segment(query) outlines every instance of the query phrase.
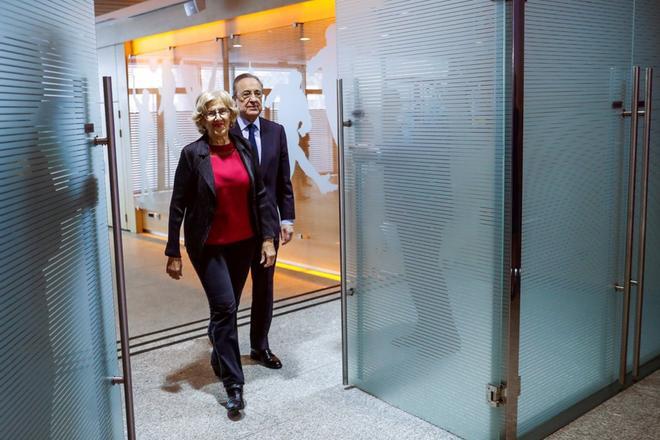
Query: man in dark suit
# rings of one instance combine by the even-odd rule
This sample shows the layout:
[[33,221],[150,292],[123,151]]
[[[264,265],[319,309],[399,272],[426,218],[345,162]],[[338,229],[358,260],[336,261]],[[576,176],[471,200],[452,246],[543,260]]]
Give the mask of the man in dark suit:
[[[275,239],[275,246],[284,245],[290,241],[293,235],[293,222],[295,218],[294,197],[290,177],[290,171],[286,137],[284,127],[279,124],[260,117],[263,106],[263,85],[259,78],[247,72],[236,77],[233,82],[234,98],[240,110],[240,114],[235,125],[231,129],[234,134],[242,136],[250,142],[254,155],[258,158],[266,190],[278,208],[280,219],[280,240]],[[272,318],[273,304],[273,284],[275,265],[265,268],[259,263],[259,258],[255,258],[251,266],[252,288],[251,325],[250,330],[251,358],[269,368],[278,369],[282,367],[281,360],[269,349],[268,334]]]

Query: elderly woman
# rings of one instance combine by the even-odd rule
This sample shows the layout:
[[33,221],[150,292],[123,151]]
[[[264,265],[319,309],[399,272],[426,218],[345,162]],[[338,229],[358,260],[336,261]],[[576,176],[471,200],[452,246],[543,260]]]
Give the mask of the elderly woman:
[[228,394],[227,409],[234,415],[244,408],[243,392],[244,378],[240,358],[236,315],[241,293],[255,252],[261,252],[261,263],[266,267],[273,266],[276,254],[273,242],[278,226],[275,207],[268,197],[259,173],[259,167],[246,140],[228,132],[236,119],[238,111],[230,95],[224,91],[203,92],[197,99],[193,119],[203,137],[183,148],[176,171],[170,207],[168,240],[165,253],[168,257],[166,271],[176,281],[183,275],[179,243],[181,223],[184,219],[184,233],[186,249],[207,296],[210,312],[208,334],[213,347],[211,363],[216,374],[222,381]]

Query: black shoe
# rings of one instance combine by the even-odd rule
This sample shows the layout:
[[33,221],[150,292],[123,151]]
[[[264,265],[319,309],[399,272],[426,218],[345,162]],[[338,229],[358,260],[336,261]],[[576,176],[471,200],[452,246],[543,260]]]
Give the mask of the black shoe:
[[228,399],[226,405],[228,412],[232,413],[236,413],[241,410],[245,408],[245,402],[243,398],[243,385],[232,385],[226,388],[226,390]]
[[260,350],[255,350],[251,350],[250,358],[256,361],[262,365],[268,368],[273,369],[278,369],[282,368],[282,364],[279,358],[275,355],[274,355],[270,349]]

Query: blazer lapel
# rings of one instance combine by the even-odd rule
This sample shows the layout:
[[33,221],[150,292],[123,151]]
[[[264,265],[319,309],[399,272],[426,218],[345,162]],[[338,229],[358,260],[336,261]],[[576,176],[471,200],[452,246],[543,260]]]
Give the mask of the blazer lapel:
[[261,148],[261,157],[260,164],[267,164],[270,158],[272,151],[271,131],[269,129],[268,124],[264,118],[260,118],[260,126]]
[[210,148],[208,144],[204,139],[200,144],[200,150],[199,154],[200,160],[198,167],[198,172],[199,174],[207,184],[215,199],[215,181],[212,167],[211,163],[210,152]]

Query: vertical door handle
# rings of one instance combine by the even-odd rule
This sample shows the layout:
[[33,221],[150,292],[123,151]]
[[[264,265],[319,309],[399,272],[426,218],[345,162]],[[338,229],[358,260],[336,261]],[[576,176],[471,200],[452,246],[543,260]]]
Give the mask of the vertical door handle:
[[633,67],[632,82],[631,111],[631,122],[628,189],[626,238],[623,292],[624,296],[623,307],[620,360],[619,382],[624,385],[627,371],[628,334],[630,305],[630,297],[632,282],[631,276],[632,272],[633,247],[634,243],[634,221],[637,149],[638,133],[639,109],[639,98],[640,66]]
[[112,86],[111,77],[103,76],[103,83],[106,135],[106,139],[96,139],[95,144],[107,145],[110,190],[114,245],[115,267],[120,336],[120,342],[122,358],[122,377],[112,379],[112,384],[123,384],[124,392],[128,440],[136,439],[132,385],[132,377],[130,360],[128,322],[126,304],[126,297],[124,263],[121,230],[121,225],[115,138]]
[[644,126],[642,168],[640,203],[641,203],[640,212],[639,250],[638,257],[637,293],[636,314],[633,356],[633,366],[632,377],[636,381],[639,375],[640,351],[644,287],[645,255],[646,248],[647,214],[649,174],[650,144],[652,116],[652,102],[653,68],[649,67],[645,69],[645,80],[646,84],[645,99]]
[[348,341],[347,319],[348,315],[347,310],[347,263],[345,211],[345,173],[344,150],[344,140],[343,89],[343,83],[342,79],[337,79],[337,139],[339,174],[339,212],[340,234],[340,255],[341,299],[342,341],[342,368],[343,386],[349,385],[348,378],[348,349],[347,345]]

